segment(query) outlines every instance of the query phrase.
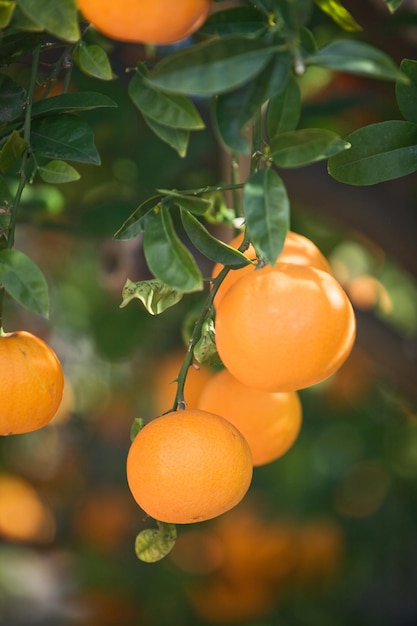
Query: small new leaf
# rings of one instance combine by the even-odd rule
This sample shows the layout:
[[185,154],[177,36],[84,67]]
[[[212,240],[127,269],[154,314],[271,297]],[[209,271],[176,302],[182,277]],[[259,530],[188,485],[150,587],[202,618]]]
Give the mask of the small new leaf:
[[135,551],[138,558],[142,561],[148,563],[153,563],[162,559],[171,551],[175,544],[177,534],[175,525],[159,522],[157,522],[159,528],[155,529],[147,529],[140,532],[137,536],[135,542]]
[[141,418],[134,418],[134,419],[131,426],[130,433],[130,441],[132,442],[143,427],[145,423],[145,421]]
[[103,80],[112,80],[113,75],[109,59],[104,49],[99,46],[94,44],[88,45],[81,41],[74,52],[74,59],[81,70],[87,75]]
[[362,28],[353,17],[341,3],[339,0],[315,0],[315,4],[337,24],[346,31],[361,31]]
[[20,135],[15,129],[8,138],[6,142],[0,152],[0,170],[5,174],[13,164],[23,153],[27,146],[27,143]]
[[80,174],[74,167],[64,161],[52,160],[44,166],[38,167],[38,172],[41,178],[46,182],[52,184],[61,184],[75,181],[80,179]]
[[200,338],[194,348],[194,357],[199,363],[215,367],[221,365],[221,360],[218,354],[215,341],[215,336],[214,323],[212,318],[208,318],[203,324]]
[[147,281],[134,282],[127,278],[122,291],[122,301],[120,308],[126,307],[132,299],[136,299],[140,300],[150,314],[157,315],[178,303],[183,297],[184,293],[166,285],[162,282],[156,279],[147,280]]

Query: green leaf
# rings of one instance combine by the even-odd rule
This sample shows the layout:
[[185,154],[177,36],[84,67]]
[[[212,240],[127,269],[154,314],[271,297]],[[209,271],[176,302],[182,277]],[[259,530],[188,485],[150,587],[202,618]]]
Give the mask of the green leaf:
[[16,2],[4,0],[0,2],[0,28],[2,29],[6,28],[9,24],[16,6]]
[[174,204],[196,215],[203,215],[211,208],[213,203],[212,200],[189,194],[184,194],[175,190],[157,189],[158,192],[173,199]]
[[140,300],[148,312],[153,315],[157,315],[163,312],[168,308],[178,303],[183,297],[184,293],[168,286],[162,282],[156,279],[137,282],[127,279],[122,291],[122,302],[119,308],[123,308],[134,299]]
[[189,98],[183,95],[171,94],[166,93],[149,85],[144,79],[149,73],[145,70],[143,66],[139,66],[135,74],[129,83],[128,92],[130,97],[136,106],[144,115],[160,124],[174,128],[197,130],[204,128],[204,124],[202,119],[195,106]]
[[135,541],[135,551],[138,558],[142,561],[148,563],[153,563],[162,559],[171,551],[175,544],[176,540],[176,525],[158,522],[158,529],[145,529],[138,534]]
[[206,21],[200,29],[200,34],[213,36],[212,35],[222,36],[236,34],[245,35],[257,35],[266,30],[265,17],[256,8],[241,6],[218,11],[214,12]]
[[270,98],[283,90],[291,70],[291,59],[289,53],[282,53],[274,56],[260,72],[250,82],[235,90],[219,95],[215,105],[215,117],[219,134],[225,145],[233,151],[249,154],[250,150],[250,144],[248,139],[242,135],[250,121],[263,104]]
[[61,39],[71,42],[76,42],[80,37],[77,8],[75,0],[59,0],[59,2],[52,2],[49,0],[17,0],[19,8],[32,20],[38,24],[44,29]]
[[38,168],[38,172],[40,176],[45,182],[53,184],[61,184],[75,181],[80,179],[80,175],[76,169],[64,161],[53,160],[45,165]]
[[193,354],[195,358],[199,363],[214,367],[219,367],[222,363],[217,351],[215,340],[215,330],[213,318],[209,317],[203,324],[200,338],[194,347]]
[[104,94],[92,92],[79,92],[75,93],[67,93],[43,99],[34,103],[32,107],[32,114],[33,118],[39,117],[48,114],[62,112],[72,112],[93,110],[99,108],[115,108],[118,106],[116,102]]
[[143,232],[146,224],[147,218],[157,206],[161,200],[162,195],[156,195],[158,196],[153,196],[147,199],[142,203],[135,210],[123,224],[114,235],[114,238],[120,240],[128,240],[134,238]]
[[271,141],[270,148],[270,153],[275,164],[283,168],[294,168],[303,166],[317,161],[326,159],[333,155],[346,150],[350,147],[350,143],[342,139],[334,132],[324,129],[312,129],[300,129],[283,133],[277,136]]
[[244,187],[243,200],[243,210],[250,239],[259,255],[269,263],[274,265],[283,247],[286,235],[289,229],[290,217],[290,204],[285,186],[279,175],[274,170],[267,168],[256,172],[250,175]]
[[181,209],[181,217],[185,232],[196,249],[209,259],[215,262],[219,262],[226,265],[241,267],[250,263],[249,259],[241,252],[219,240],[210,233],[199,220],[186,210]]
[[233,89],[249,81],[264,67],[278,47],[264,43],[260,39],[238,36],[229,36],[221,38],[215,38],[170,55],[157,64],[147,79],[150,84],[168,92],[207,96],[216,94]]
[[278,135],[287,131],[291,131],[296,129],[299,122],[301,111],[301,91],[297,80],[292,76],[290,76],[284,90],[271,98],[268,104],[266,115],[266,129],[270,141]]
[[32,312],[47,318],[49,317],[49,302],[48,287],[44,275],[36,264],[27,256],[23,253],[15,249],[5,249],[0,251],[0,282],[8,293],[14,300],[27,309]]
[[152,131],[164,142],[176,151],[181,158],[185,157],[187,152],[190,135],[190,130],[169,127],[161,124],[150,118],[142,113],[144,120]]
[[95,44],[86,44],[85,42],[81,41],[74,50],[74,59],[78,66],[86,75],[103,80],[113,80],[113,74],[110,62],[106,52],[102,47]]
[[333,70],[346,72],[378,79],[398,81],[407,83],[408,79],[400,70],[391,58],[384,52],[366,43],[353,40],[338,40],[326,45],[319,49],[316,53],[306,57],[305,61],[306,65],[316,65]]
[[0,152],[0,171],[6,173],[9,169],[22,154],[27,147],[27,143],[20,135],[17,131],[13,131],[7,140]]
[[130,431],[130,440],[132,443],[137,434],[138,434],[145,424],[145,420],[142,418],[134,418]]
[[361,31],[362,27],[360,26],[349,12],[341,3],[339,0],[315,0],[315,4],[335,22],[339,26],[346,31]]
[[410,80],[408,85],[398,82],[396,84],[396,97],[398,106],[402,114],[407,121],[417,123],[417,60],[404,59],[401,63],[400,69]]
[[402,5],[403,1],[404,0],[385,0],[386,5],[391,13],[393,13]]
[[26,90],[13,80],[5,75],[0,74],[0,123],[5,123],[13,121],[20,117],[25,107],[26,97]]
[[146,260],[149,268],[153,275],[168,286],[186,293],[201,290],[203,286],[202,277],[193,257],[187,248],[183,245],[175,231],[170,211],[162,205],[149,216],[144,233],[143,247]]
[[351,149],[334,156],[328,162],[329,173],[336,180],[353,185],[370,185],[404,176],[417,170],[417,125],[410,122],[399,120],[394,120],[372,124],[361,128],[346,137],[351,145]]
[[13,199],[6,181],[3,176],[0,175],[0,239],[4,236],[7,240],[7,233],[9,228],[11,213],[11,207],[13,203]]
[[92,129],[86,122],[75,116],[69,114],[53,115],[47,118],[34,120],[32,125],[31,140],[32,150],[52,159],[67,160],[100,165],[100,158],[94,143],[94,137]]

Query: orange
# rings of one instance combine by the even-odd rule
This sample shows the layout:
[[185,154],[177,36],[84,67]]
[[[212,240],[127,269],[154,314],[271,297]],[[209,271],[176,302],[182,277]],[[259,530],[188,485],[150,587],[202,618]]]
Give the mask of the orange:
[[218,415],[194,409],[171,412],[153,420],[145,425],[132,442],[127,459],[127,480],[133,496],[139,505],[148,515],[161,522],[181,524],[203,521],[217,516],[234,507],[245,496],[250,484],[253,470],[251,453],[246,440],[232,424]]
[[302,419],[302,409],[299,397],[296,391],[278,393],[264,392],[245,386],[232,376],[228,370],[224,369],[212,377],[206,384],[199,401],[198,408],[221,415],[231,422],[243,435],[247,441],[251,450],[254,466],[263,465],[275,460],[281,456],[293,445],[300,431]]
[[[307,265],[331,273],[329,263],[321,252],[311,240],[295,232],[289,231],[286,237],[282,251],[278,258],[278,262],[291,263],[298,265]],[[242,268],[231,270],[222,282],[215,296],[214,301],[215,306],[218,307],[223,296],[226,292],[239,278],[248,273],[253,272],[256,266],[252,265],[247,265]],[[228,244],[237,249],[243,242],[244,233],[240,233]],[[251,260],[256,260],[256,254],[254,246],[250,245],[244,253]],[[216,277],[224,267],[221,263],[216,263],[212,272],[212,278]]]
[[189,36],[201,26],[207,17],[211,4],[211,0],[160,0],[76,0],[78,8],[86,20],[92,23],[98,30],[111,39],[148,44],[169,44],[183,39]]
[[53,417],[57,411],[63,395],[64,379],[60,362],[51,348],[42,340],[36,336],[26,331],[18,331],[0,335],[0,435],[20,434],[34,431],[46,425]]
[[55,522],[52,512],[43,502],[35,488],[23,478],[13,474],[0,473],[0,536],[7,540],[34,543],[48,543],[53,540],[55,531]]
[[348,297],[336,279],[327,273],[312,267],[280,263],[273,267],[266,266],[239,279],[225,294],[217,310],[215,322],[216,344],[221,360],[232,375],[245,385],[261,390],[273,392],[291,391],[308,387],[325,379],[335,372],[347,358],[354,344],[356,326],[354,312]]
[[[175,381],[178,375],[185,357],[185,350],[180,349],[172,352],[158,359],[153,367],[151,384],[152,392],[152,396],[151,401],[154,414],[160,415],[174,408],[174,403],[177,389],[177,385]],[[213,374],[211,369],[203,365],[197,364],[190,366],[188,370],[184,388],[184,397],[186,404],[186,408],[196,408],[200,394],[206,383]]]

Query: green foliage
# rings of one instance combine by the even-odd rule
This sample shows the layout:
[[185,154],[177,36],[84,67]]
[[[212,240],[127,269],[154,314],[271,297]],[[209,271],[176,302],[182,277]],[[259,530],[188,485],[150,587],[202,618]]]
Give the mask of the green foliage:
[[140,301],[151,315],[156,315],[162,313],[168,308],[178,303],[182,298],[184,293],[175,289],[171,288],[162,282],[156,279],[146,281],[134,282],[129,279],[127,279],[122,291],[122,299],[121,308],[127,306],[131,300],[136,299]]
[[244,186],[243,205],[245,219],[249,236],[258,254],[270,264],[274,264],[282,249],[286,235],[289,229],[290,215],[290,204],[284,183],[278,174],[272,168],[266,168],[258,171],[250,175]]
[[5,290],[17,302],[29,310],[46,318],[49,318],[49,300],[47,284],[44,276],[38,267],[26,254],[14,249],[4,249],[0,251],[0,282]]
[[136,556],[142,561],[149,563],[153,563],[162,559],[171,551],[175,544],[176,540],[176,525],[159,522],[157,529],[147,529],[140,532],[136,538],[135,545]]
[[[195,37],[178,50],[169,48],[160,54],[140,55],[136,66],[128,68],[127,91],[132,105],[153,134],[184,159],[188,156],[192,135],[212,128],[226,153],[253,158],[248,180],[236,179],[230,188],[237,198],[242,191],[243,206],[226,207],[224,199],[213,201],[208,194],[223,194],[229,188],[225,185],[191,190],[161,189],[143,199],[114,235],[120,241],[142,236],[145,258],[153,276],[156,302],[162,283],[170,293],[187,293],[203,289],[203,276],[189,245],[209,260],[236,267],[244,261],[242,253],[232,249],[210,232],[210,225],[224,219],[243,218],[259,256],[269,263],[275,263],[290,223],[290,200],[278,169],[305,167],[320,160],[327,161],[330,176],[351,185],[370,185],[416,171],[416,137],[417,61],[404,58],[400,67],[384,52],[367,42],[360,25],[339,0],[262,0],[227,9],[218,1],[218,10],[211,15]],[[2,3],[0,14],[1,36],[0,61],[4,68],[30,54],[34,57],[30,79],[22,80],[17,72],[0,72],[0,172],[20,180],[17,191],[10,191],[7,210],[2,216],[2,248],[13,248],[13,231],[23,188],[38,177],[49,185],[76,182],[83,175],[71,164],[100,165],[101,159],[87,113],[117,107],[115,102],[99,90],[69,91],[72,68],[76,68],[88,79],[105,82],[118,80],[112,68],[112,49],[105,37],[81,31],[75,0],[66,0],[56,4],[45,1],[22,0]],[[396,100],[404,120],[388,120],[356,129],[343,138],[332,128],[299,126],[303,119],[303,80],[313,67],[332,73],[342,72],[395,83]],[[51,38],[57,51],[46,85],[64,73],[64,94],[35,99],[35,86],[42,67],[42,56]],[[322,12],[335,24],[331,36],[325,44],[317,43],[312,19]],[[394,13],[402,3],[386,0],[388,9]],[[26,296],[20,294],[19,299],[27,306]],[[9,179],[4,179],[2,186],[8,189]],[[45,310],[31,303],[30,309]],[[163,305],[150,305],[150,312]],[[337,29],[345,32],[342,39]]]
[[417,124],[400,120],[393,120],[369,125],[355,131],[345,139],[351,144],[351,149],[345,152],[340,153],[329,159],[329,171],[336,180],[355,185],[370,185],[402,176],[417,171]]

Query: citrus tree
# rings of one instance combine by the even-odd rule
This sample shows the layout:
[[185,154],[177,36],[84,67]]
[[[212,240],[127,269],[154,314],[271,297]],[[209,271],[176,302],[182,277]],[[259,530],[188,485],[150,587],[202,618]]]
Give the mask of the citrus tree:
[[[175,524],[212,518],[234,506],[246,494],[252,473],[249,447],[232,418],[209,404],[190,408],[185,391],[187,378],[193,364],[223,366],[247,389],[262,395],[250,401],[284,403],[290,397],[294,405],[288,446],[277,446],[268,461],[278,458],[296,439],[301,419],[296,392],[330,377],[349,356],[355,337],[355,316],[349,300],[317,248],[308,239],[295,246],[290,228],[292,201],[285,182],[285,170],[300,170],[300,186],[304,167],[324,160],[330,178],[346,185],[367,186],[413,174],[417,169],[417,59],[405,58],[397,63],[388,53],[367,41],[367,32],[339,0],[263,0],[179,2],[107,2],[64,0],[57,4],[36,0],[18,0],[1,2],[0,93],[0,307],[6,307],[11,300],[34,313],[48,318],[48,284],[37,265],[14,245],[20,222],[43,217],[25,212],[25,194],[39,185],[70,185],[88,173],[86,166],[101,166],[100,150],[89,115],[104,110],[116,121],[120,114],[116,101],[106,93],[105,85],[118,82],[151,134],[180,160],[187,158],[194,136],[206,133],[215,137],[229,179],[188,188],[157,188],[138,200],[135,210],[120,218],[113,237],[120,242],[140,238],[150,278],[138,281],[126,277],[121,307],[139,299],[150,315],[159,315],[192,294],[205,294],[184,331],[187,348],[176,378],[177,386],[174,401],[151,427],[136,419],[132,429],[132,443],[127,466],[129,485],[140,506],[159,522],[158,529],[142,531],[135,546],[140,559],[154,561],[168,553],[175,540]],[[399,113],[398,118],[363,124],[342,135],[331,127],[302,125],[306,81],[322,69],[337,75],[352,75],[390,85]],[[201,492],[209,465],[217,463],[217,474],[211,478],[221,502],[201,502]],[[114,41],[134,44],[127,61],[115,54]],[[223,224],[240,237],[227,243],[216,233]],[[401,8],[401,0],[380,2],[394,17]],[[216,267],[212,275],[199,267],[201,256]],[[220,460],[236,455],[230,476]],[[323,19],[330,25],[327,39],[315,25]],[[189,450],[191,467],[178,466],[178,459]],[[207,445],[208,435],[218,430],[218,447]],[[188,434],[175,453],[178,429]],[[174,501],[163,501],[169,493],[181,511],[173,513]],[[148,488],[140,479],[149,466]],[[74,91],[72,79],[77,72],[82,77]],[[164,454],[167,466],[152,466]],[[201,457],[202,439],[211,450]],[[202,482],[197,480],[200,457]],[[9,399],[12,391],[1,382]],[[191,438],[195,422],[198,438]],[[168,470],[171,482],[162,483]]]

